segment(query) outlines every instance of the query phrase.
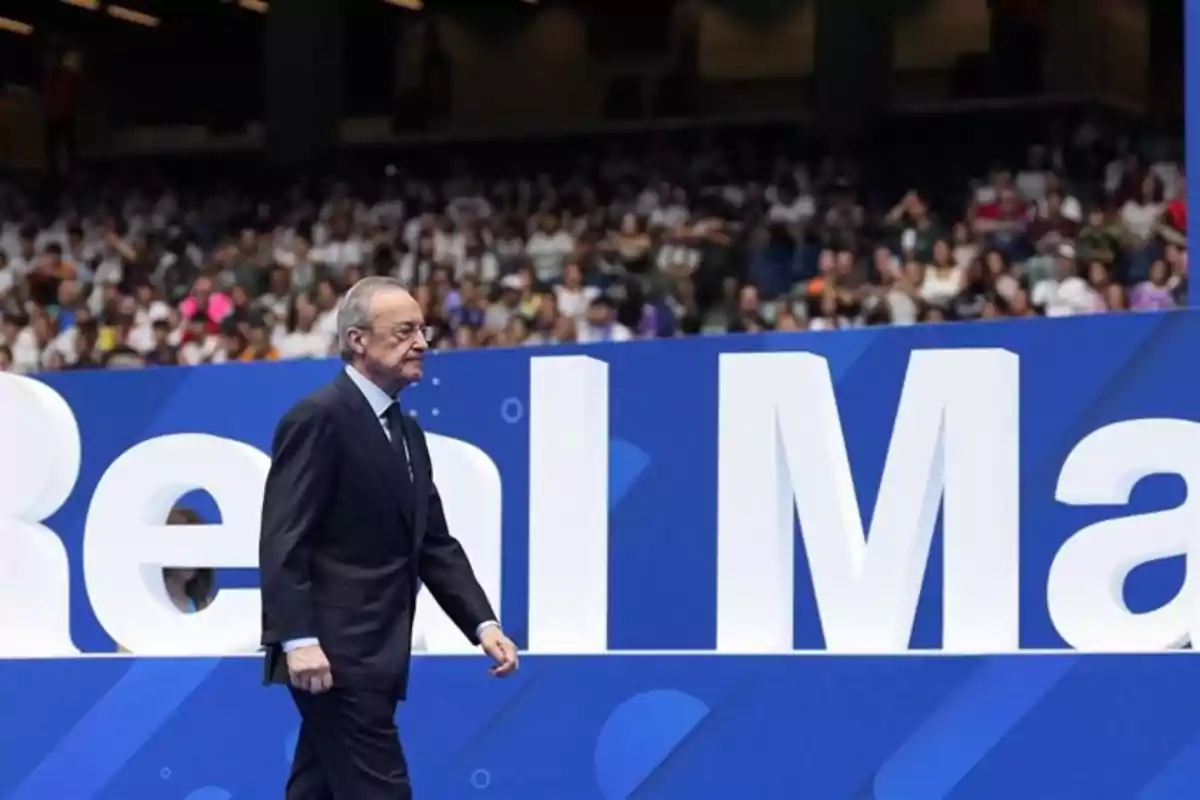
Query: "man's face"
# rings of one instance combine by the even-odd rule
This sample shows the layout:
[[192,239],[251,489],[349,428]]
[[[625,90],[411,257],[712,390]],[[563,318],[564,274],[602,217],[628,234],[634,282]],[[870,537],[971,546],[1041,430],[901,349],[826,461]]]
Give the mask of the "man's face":
[[203,278],[196,281],[194,285],[192,294],[199,303],[203,303],[207,301],[211,293],[212,288],[211,283],[208,279]]
[[12,364],[12,360],[9,351],[6,349],[0,349],[0,372],[7,372],[11,370]]
[[607,324],[610,320],[610,313],[608,307],[602,304],[597,303],[589,307],[586,314],[589,323],[595,326],[602,326]]
[[370,310],[371,327],[360,334],[363,359],[370,370],[401,385],[409,384],[420,380],[423,375],[423,358],[428,348],[424,328],[424,317],[420,306],[410,294],[398,290],[386,290],[378,293],[371,299]]

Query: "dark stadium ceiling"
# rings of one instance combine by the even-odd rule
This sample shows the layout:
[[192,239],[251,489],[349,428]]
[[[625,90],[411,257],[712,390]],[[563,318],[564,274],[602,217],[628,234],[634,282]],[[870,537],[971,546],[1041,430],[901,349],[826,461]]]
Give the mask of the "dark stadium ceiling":
[[[135,25],[147,28],[163,25],[176,26],[200,19],[228,19],[231,24],[255,19],[267,11],[270,0],[111,0],[0,0],[0,32],[20,33],[32,32],[38,35],[68,34],[86,29],[95,30],[103,26],[122,26]],[[670,5],[675,0],[340,0],[352,13],[355,7],[390,5],[399,13],[410,13],[415,10],[440,11],[491,8],[506,2],[533,6],[558,5],[597,9],[616,6],[645,7],[649,4]],[[32,31],[22,30],[27,25]]]

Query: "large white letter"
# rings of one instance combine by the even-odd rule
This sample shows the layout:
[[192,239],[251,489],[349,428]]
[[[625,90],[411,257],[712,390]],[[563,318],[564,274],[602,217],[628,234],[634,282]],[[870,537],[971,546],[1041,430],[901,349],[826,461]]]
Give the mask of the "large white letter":
[[57,657],[78,654],[70,636],[69,565],[66,550],[56,534],[40,523],[56,512],[70,495],[79,472],[81,454],[79,427],[66,401],[57,392],[41,382],[0,371],[0,657]]
[[[259,589],[221,589],[211,606],[193,615],[180,612],[169,598],[163,580],[163,567],[255,568],[258,564],[258,537],[264,487],[270,464],[269,457],[248,444],[205,434],[180,434],[155,438],[136,445],[118,458],[99,480],[87,518],[83,548],[86,586],[98,620],[118,644],[139,655],[220,655],[257,650],[261,628],[261,601]],[[197,526],[167,526],[168,514],[182,496],[197,489],[211,493],[221,513],[221,524]]]
[[587,356],[533,358],[531,362],[530,401],[529,592],[529,650],[557,653],[599,653],[607,650],[608,549],[608,364]]
[[914,351],[911,356],[868,536],[864,532],[832,383],[825,358],[807,353],[722,355],[720,377],[718,527],[718,650],[776,652],[792,650],[794,562],[793,496],[811,570],[815,597],[828,649],[843,652],[895,652],[907,650],[940,502],[944,496],[943,649],[956,652],[1007,651],[1018,647],[1018,356],[1000,349]]
[[[500,613],[502,542],[502,487],[498,467],[483,451],[467,442],[430,433],[427,438],[435,480],[451,534],[457,538],[468,556],[477,579],[495,609]],[[437,654],[474,652],[475,649],[433,599],[427,588],[422,587],[417,605],[413,634],[413,650]]]
[[[1178,647],[1195,638],[1192,603],[1197,594],[1190,562],[1200,544],[1200,501],[1192,495],[1200,489],[1200,423],[1178,419],[1142,419],[1117,423],[1098,429],[1079,442],[1067,457],[1057,483],[1056,499],[1070,505],[1125,505],[1134,487],[1142,478],[1156,474],[1181,475],[1187,487],[1187,496],[1180,506],[1162,511],[1107,520],[1087,526],[1068,539],[1052,562],[1047,589],[1049,615],[1062,638],[1075,649],[1095,651],[1152,651]],[[1123,598],[1124,581],[1133,568],[1148,561],[1188,554],[1187,575],[1183,589],[1170,601],[1156,610],[1138,614],[1129,609]]]

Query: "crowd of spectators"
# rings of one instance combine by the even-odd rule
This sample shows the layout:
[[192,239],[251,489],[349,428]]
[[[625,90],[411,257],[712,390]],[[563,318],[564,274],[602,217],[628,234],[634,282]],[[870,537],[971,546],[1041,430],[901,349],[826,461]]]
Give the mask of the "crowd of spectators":
[[1185,178],[1175,142],[1132,138],[1086,122],[1055,143],[1033,143],[1018,162],[959,176],[958,188],[938,193],[918,184],[873,203],[871,170],[856,158],[808,155],[781,147],[770,153],[702,145],[687,150],[605,151],[580,156],[568,171],[488,171],[464,161],[433,177],[398,154],[394,164],[368,175],[301,181],[271,196],[234,187],[177,189],[157,181],[135,186],[76,177],[48,200],[13,184],[0,184],[0,369],[22,372],[327,357],[336,353],[335,316],[339,293],[363,275],[391,274],[411,286],[435,332],[431,347],[461,349],[763,331],[828,330],[858,326],[1169,309],[1181,304],[1187,288]]

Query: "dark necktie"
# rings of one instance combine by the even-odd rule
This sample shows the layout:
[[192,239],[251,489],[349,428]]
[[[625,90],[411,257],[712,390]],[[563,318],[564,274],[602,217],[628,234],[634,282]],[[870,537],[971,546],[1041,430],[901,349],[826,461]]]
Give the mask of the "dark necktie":
[[400,466],[402,491],[410,497],[412,493],[412,471],[406,441],[403,413],[399,403],[394,403],[385,412],[384,417],[391,439],[391,444]]

